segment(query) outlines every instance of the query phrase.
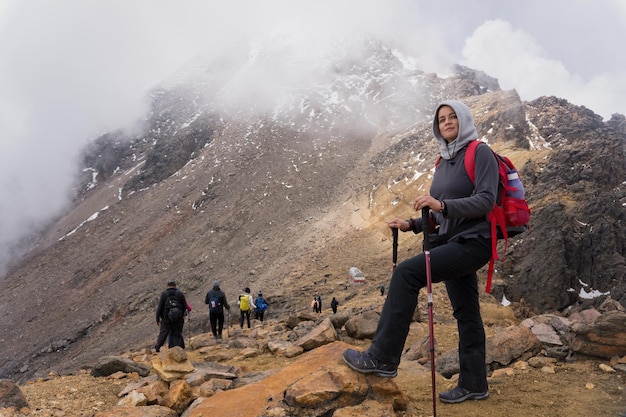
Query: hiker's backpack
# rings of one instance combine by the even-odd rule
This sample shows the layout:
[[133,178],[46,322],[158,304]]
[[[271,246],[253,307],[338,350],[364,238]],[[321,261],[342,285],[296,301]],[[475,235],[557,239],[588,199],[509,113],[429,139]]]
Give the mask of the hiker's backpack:
[[250,308],[249,300],[249,296],[246,294],[244,294],[239,296],[239,304],[240,310],[244,311],[248,311]]
[[209,311],[212,313],[219,313],[221,310],[222,305],[221,302],[221,291],[214,291],[212,289],[209,295]]
[[264,311],[267,309],[268,305],[266,301],[263,297],[259,297],[256,301],[256,305],[259,310],[260,311]]
[[176,293],[172,293],[168,295],[165,304],[165,313],[166,317],[170,322],[174,322],[182,319],[184,314],[184,310],[182,305]]
[[[504,258],[508,244],[508,237],[527,231],[530,218],[530,210],[524,195],[524,189],[517,170],[511,161],[507,157],[497,153],[492,150],[498,162],[499,180],[498,194],[493,209],[488,213],[487,218],[491,226],[492,248],[492,255],[490,260],[486,285],[486,292],[490,293],[495,260],[500,259],[497,249],[497,239],[504,239],[505,243],[502,259]],[[477,148],[482,142],[478,140],[472,140],[467,146],[464,159],[465,169],[471,181],[475,184],[475,156]],[[438,158],[435,167],[439,164],[441,158]]]

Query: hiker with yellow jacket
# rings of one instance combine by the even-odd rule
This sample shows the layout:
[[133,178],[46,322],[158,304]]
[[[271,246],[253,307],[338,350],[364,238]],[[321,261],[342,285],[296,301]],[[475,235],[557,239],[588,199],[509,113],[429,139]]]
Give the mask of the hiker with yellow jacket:
[[240,328],[243,329],[244,321],[245,317],[247,324],[248,329],[251,327],[250,322],[250,313],[255,307],[253,299],[250,293],[250,288],[246,287],[243,294],[239,296],[238,303],[240,310]]

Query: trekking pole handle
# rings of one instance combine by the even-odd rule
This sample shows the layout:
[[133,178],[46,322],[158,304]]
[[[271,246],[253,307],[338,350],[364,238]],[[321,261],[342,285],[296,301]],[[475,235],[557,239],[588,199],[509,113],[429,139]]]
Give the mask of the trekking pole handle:
[[425,251],[430,249],[429,234],[430,224],[429,215],[429,211],[430,211],[429,207],[426,207],[422,208],[422,221],[423,239],[423,243],[424,249]]

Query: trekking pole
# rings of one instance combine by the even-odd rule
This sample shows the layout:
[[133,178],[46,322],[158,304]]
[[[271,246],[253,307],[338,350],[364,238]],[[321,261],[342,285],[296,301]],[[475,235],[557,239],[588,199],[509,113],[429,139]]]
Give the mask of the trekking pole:
[[190,312],[188,312],[187,317],[188,324],[187,322],[188,328],[188,333],[189,343],[189,347],[191,347],[191,321]]
[[228,309],[227,312],[227,337],[230,338],[230,332],[231,320],[231,316],[230,309]]
[[396,265],[397,265],[398,247],[398,228],[392,228],[393,240],[392,262],[392,272],[395,271]]
[[432,277],[431,276],[430,253],[429,230],[430,226],[429,215],[429,208],[425,206],[422,210],[423,247],[424,249],[426,267],[427,287],[428,308],[429,330],[429,346],[430,356],[431,378],[433,413],[433,417],[436,417],[436,399],[435,376],[435,360],[434,356],[435,352],[434,336],[433,315]]

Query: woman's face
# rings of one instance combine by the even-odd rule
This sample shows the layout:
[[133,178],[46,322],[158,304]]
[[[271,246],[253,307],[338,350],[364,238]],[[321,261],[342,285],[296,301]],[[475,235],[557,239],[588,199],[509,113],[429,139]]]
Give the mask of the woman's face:
[[438,124],[439,130],[444,139],[449,143],[454,140],[458,136],[459,130],[459,123],[456,114],[453,109],[449,106],[444,105],[439,109],[438,114]]

